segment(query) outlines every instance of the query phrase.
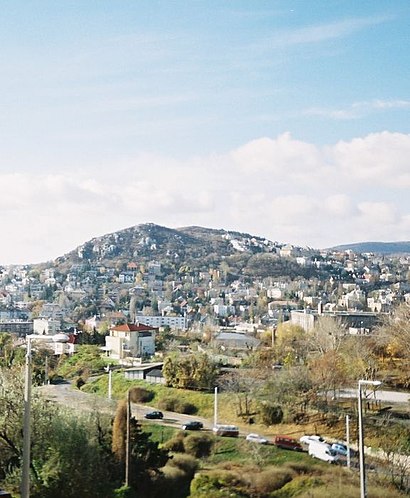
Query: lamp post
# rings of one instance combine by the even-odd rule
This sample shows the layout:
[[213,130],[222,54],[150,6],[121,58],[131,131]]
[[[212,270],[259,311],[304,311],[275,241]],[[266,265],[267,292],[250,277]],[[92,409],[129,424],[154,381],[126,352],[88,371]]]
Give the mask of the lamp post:
[[367,498],[366,485],[365,460],[364,447],[364,433],[362,411],[362,387],[367,385],[377,387],[381,385],[381,381],[359,380],[358,383],[358,413],[359,435],[359,456],[360,478],[360,494],[361,498]]
[[30,459],[31,429],[30,423],[31,415],[31,390],[32,378],[31,359],[32,341],[47,342],[66,342],[70,339],[67,335],[60,333],[53,336],[31,334],[26,336],[27,345],[26,345],[25,368],[24,401],[23,432],[23,455],[22,470],[21,493],[21,498],[29,498],[30,494]]

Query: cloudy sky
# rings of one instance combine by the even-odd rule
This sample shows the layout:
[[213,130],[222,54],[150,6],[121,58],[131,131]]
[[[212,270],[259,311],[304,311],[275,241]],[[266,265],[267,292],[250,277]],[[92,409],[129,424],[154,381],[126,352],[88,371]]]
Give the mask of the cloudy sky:
[[38,262],[55,258],[91,238],[141,223],[152,222],[171,227],[195,225],[244,231],[278,241],[317,247],[360,241],[410,240],[410,2],[406,0],[115,0],[12,0],[4,2],[0,13],[0,227],[1,233],[0,264]]

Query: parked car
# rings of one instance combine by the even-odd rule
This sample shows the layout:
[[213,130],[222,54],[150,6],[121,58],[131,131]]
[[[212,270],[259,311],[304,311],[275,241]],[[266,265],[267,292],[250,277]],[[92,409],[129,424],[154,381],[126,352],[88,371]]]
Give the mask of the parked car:
[[273,444],[275,445],[279,448],[292,450],[295,451],[303,451],[302,447],[298,441],[291,437],[279,435],[274,437]]
[[146,413],[144,417],[147,419],[163,419],[163,413],[160,411],[154,411]]
[[185,430],[200,430],[204,427],[203,426],[202,422],[198,421],[191,421],[182,425],[182,429]]
[[[334,442],[331,446],[332,450],[333,450],[338,454],[342,456],[347,456],[348,452],[348,449],[346,444],[339,442],[335,443]],[[350,448],[350,456],[355,456],[355,454],[356,452]]]
[[305,435],[301,437],[299,441],[304,444],[309,445],[312,441],[315,442],[320,442],[324,443],[326,442],[324,438],[322,436],[318,435]]
[[318,458],[319,459],[327,462],[333,464],[339,463],[340,457],[331,447],[332,446],[324,442],[316,441],[312,441],[309,445],[308,454],[314,458]]
[[233,425],[217,425],[213,427],[213,431],[215,435],[220,436],[224,436],[237,437],[239,434],[239,430],[237,426]]
[[257,434],[253,433],[246,435],[246,440],[248,441],[257,443],[262,444],[269,444],[269,441],[265,438]]

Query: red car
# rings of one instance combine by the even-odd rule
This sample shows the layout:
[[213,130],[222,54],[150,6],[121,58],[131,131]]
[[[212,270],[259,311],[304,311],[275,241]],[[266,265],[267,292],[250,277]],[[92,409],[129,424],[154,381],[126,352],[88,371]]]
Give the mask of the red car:
[[283,436],[279,435],[274,437],[273,444],[275,445],[279,448],[283,449],[287,449],[295,451],[303,451],[303,449],[299,442],[295,440],[295,439],[288,436]]

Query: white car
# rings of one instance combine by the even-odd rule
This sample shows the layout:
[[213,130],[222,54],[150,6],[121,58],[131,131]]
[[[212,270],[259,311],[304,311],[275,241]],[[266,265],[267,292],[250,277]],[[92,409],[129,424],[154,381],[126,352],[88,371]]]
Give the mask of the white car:
[[300,442],[305,444],[308,445],[312,442],[319,442],[323,443],[326,442],[324,438],[318,435],[305,435],[300,438]]
[[246,435],[246,440],[248,441],[257,443],[262,444],[268,444],[269,442],[267,439],[257,434],[253,433]]

